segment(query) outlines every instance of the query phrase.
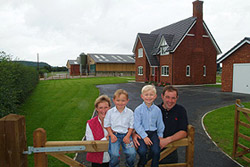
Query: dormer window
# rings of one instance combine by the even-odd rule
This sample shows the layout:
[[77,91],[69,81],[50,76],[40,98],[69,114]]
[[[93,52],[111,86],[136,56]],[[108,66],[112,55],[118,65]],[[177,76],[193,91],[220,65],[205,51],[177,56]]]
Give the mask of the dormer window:
[[163,38],[165,37],[162,37],[160,45],[160,55],[164,55],[168,53],[167,50],[169,46],[168,45],[165,39]]

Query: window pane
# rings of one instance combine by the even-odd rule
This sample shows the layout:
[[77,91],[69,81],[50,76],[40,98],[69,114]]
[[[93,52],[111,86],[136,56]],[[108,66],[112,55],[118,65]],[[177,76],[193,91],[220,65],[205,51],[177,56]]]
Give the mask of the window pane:
[[190,66],[188,64],[186,67],[186,76],[190,76]]
[[143,50],[144,49],[140,48],[138,50],[138,58],[143,57]]
[[203,66],[203,76],[206,76],[206,66]]

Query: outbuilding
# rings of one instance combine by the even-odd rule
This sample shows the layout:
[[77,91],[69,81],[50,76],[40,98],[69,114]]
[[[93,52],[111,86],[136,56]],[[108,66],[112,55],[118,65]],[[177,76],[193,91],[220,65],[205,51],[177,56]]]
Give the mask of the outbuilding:
[[80,75],[80,64],[78,60],[68,60],[66,65],[69,73],[71,76],[76,76]]
[[222,91],[227,92],[232,92],[245,93],[250,94],[250,64],[250,37],[246,37],[242,40],[217,60],[217,63],[222,63],[222,74],[221,78],[222,86]]
[[87,56],[87,65],[89,73],[89,75],[104,76],[134,76],[135,74],[135,60],[133,55],[117,54],[108,54],[92,53],[88,53]]

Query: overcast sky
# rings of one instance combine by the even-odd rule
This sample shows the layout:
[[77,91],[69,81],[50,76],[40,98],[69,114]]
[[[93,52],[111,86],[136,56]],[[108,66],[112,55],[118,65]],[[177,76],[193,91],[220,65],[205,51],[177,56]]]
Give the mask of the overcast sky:
[[[87,53],[104,53],[131,54],[137,33],[149,33],[152,31],[187,18],[192,16],[193,12],[192,0],[13,0],[9,1],[5,0],[0,0],[0,50],[12,55],[20,60],[37,61],[37,53],[39,53],[39,60],[48,63],[53,66],[65,66],[68,59],[76,59],[82,52]],[[203,7],[203,18],[223,53],[225,53],[245,37],[250,37],[250,0],[204,0]]]

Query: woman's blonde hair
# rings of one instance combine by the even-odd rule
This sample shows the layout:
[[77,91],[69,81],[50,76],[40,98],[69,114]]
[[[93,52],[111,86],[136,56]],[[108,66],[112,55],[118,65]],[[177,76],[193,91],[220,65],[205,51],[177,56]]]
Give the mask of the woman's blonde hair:
[[99,104],[103,102],[107,102],[110,108],[111,104],[111,102],[110,98],[106,95],[102,95],[100,96],[96,99],[94,104],[95,106],[95,108],[97,108]]

